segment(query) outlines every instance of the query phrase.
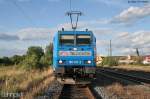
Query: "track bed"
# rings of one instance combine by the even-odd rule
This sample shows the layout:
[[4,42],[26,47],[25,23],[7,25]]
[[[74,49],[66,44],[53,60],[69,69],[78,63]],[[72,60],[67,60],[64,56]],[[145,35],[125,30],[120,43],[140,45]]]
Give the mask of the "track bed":
[[63,87],[61,94],[59,97],[59,99],[95,99],[90,90],[89,87],[86,86],[74,85],[65,84]]

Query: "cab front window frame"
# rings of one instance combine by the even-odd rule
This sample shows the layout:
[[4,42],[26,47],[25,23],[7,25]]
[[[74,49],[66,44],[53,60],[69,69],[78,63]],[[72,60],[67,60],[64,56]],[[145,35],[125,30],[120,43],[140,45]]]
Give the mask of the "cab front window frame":
[[90,45],[91,43],[91,35],[89,34],[77,34],[76,37],[76,45]]

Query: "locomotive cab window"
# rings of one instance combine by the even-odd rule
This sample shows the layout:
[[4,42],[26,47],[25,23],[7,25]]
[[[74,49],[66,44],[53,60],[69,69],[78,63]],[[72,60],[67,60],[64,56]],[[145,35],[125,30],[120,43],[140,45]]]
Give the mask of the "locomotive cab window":
[[87,45],[91,44],[91,36],[89,35],[77,35],[76,42],[77,45]]
[[60,35],[60,44],[63,45],[74,45],[74,38],[75,40],[74,35]]

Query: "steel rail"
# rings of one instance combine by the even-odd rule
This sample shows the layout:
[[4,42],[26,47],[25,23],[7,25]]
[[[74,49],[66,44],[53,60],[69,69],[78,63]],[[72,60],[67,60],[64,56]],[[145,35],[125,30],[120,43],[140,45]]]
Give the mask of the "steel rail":
[[107,76],[107,77],[119,80],[122,80],[123,82],[136,83],[143,85],[147,87],[150,87],[150,86],[149,83],[150,85],[149,79],[144,79],[146,78],[141,79],[143,78],[138,78],[138,77],[126,74],[121,73],[117,71],[118,72],[106,69],[101,69],[99,73],[98,71],[99,74]]
[[103,71],[108,72],[119,75],[125,77],[127,77],[138,82],[142,84],[150,84],[150,79],[146,78],[143,78],[129,74],[123,73],[116,71],[106,69],[102,69]]
[[65,84],[63,87],[62,91],[59,97],[59,99],[95,99],[95,98],[92,93],[88,86],[84,87],[86,86],[82,87],[77,85],[73,85]]

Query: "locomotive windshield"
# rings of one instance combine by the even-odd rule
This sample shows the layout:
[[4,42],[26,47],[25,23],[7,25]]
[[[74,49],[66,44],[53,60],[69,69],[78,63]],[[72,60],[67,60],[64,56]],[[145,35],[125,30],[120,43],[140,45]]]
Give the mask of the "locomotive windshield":
[[[61,36],[60,34],[60,45],[75,45],[73,44],[80,45],[90,45],[91,43],[91,36],[86,34],[77,34],[76,36],[72,34],[71,36],[71,34],[67,34],[66,36],[66,34],[62,34]],[[76,38],[75,39],[75,37],[76,37]]]
[[63,45],[74,45],[74,39],[75,41],[74,35],[60,35],[60,44]]
[[89,35],[77,35],[76,42],[77,45],[87,45],[91,44],[91,36]]

